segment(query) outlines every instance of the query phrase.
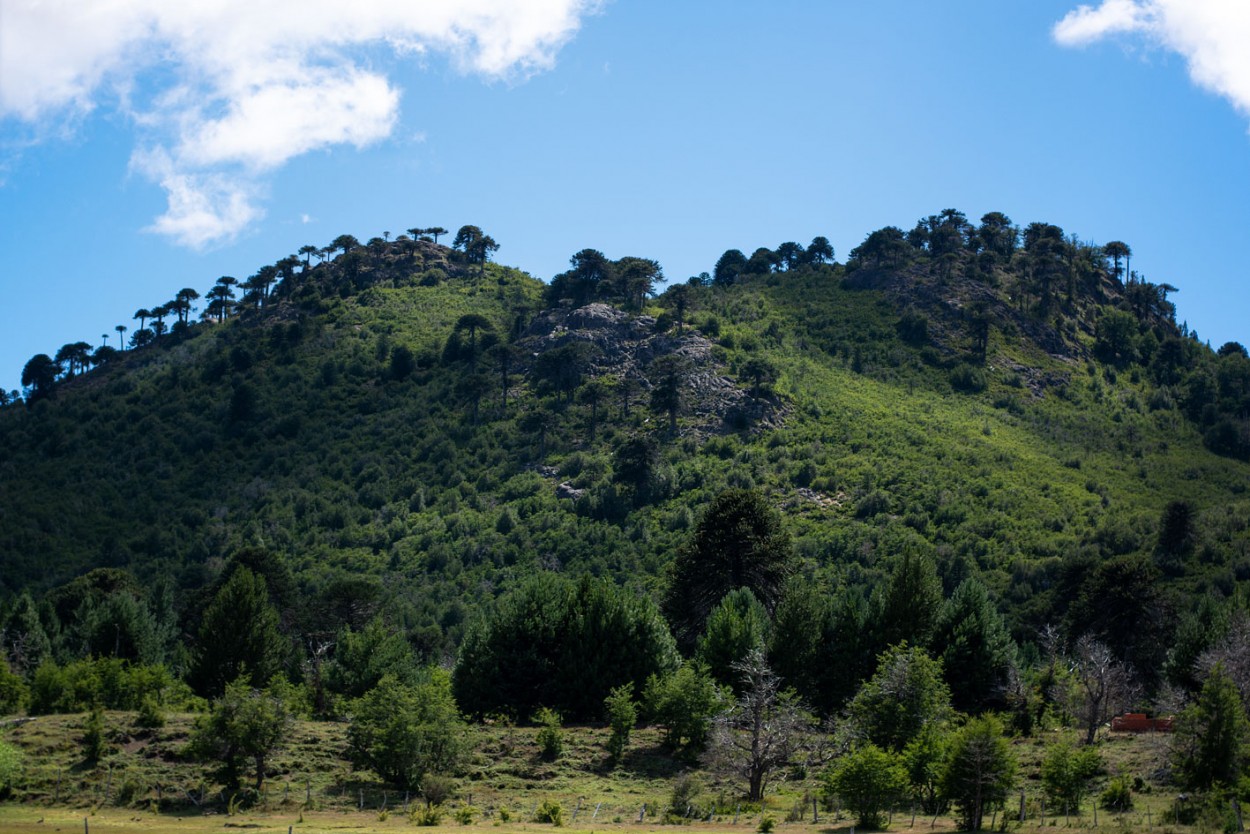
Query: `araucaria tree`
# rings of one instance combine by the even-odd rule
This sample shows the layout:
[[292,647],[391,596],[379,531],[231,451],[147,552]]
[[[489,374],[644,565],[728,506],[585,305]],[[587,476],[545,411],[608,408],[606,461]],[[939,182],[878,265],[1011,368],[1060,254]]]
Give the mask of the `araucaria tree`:
[[780,514],[756,490],[730,489],[718,494],[701,518],[691,539],[679,553],[673,565],[671,579],[665,602],[665,610],[680,640],[691,646],[700,633],[709,614],[729,592],[743,587],[748,588],[770,613],[775,609],[794,564],[790,537],[782,527]]
[[746,779],[748,801],[761,801],[770,780],[779,770],[799,762],[812,748],[816,726],[815,719],[803,709],[791,692],[782,692],[780,680],[767,665],[762,650],[750,653],[736,668],[743,680],[742,694],[730,708],[715,719],[705,758],[711,768]]

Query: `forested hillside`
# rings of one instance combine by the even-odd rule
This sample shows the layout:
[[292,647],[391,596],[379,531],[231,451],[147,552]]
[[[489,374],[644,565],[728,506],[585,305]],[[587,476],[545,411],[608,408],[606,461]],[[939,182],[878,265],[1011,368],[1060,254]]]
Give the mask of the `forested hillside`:
[[[957,710],[1005,709],[1024,727],[1046,706],[1055,657],[1105,645],[1150,695],[1166,683],[1197,690],[1194,662],[1244,616],[1240,584],[1250,576],[1250,360],[1239,343],[1213,349],[1175,320],[1170,287],[1133,272],[1126,243],[1088,244],[1048,223],[1019,227],[997,212],[975,224],[950,209],[913,227],[876,230],[840,264],[826,240],[723,254],[708,273],[666,285],[655,261],[582,250],[548,283],[490,261],[494,240],[470,226],[444,247],[441,228],[361,243],[348,235],[211,288],[196,322],[194,289],[140,312],[127,350],[74,345],[34,357],[0,415],[0,548],[4,647],[34,711],[77,707],[71,679],[86,657],[123,659],[216,698],[242,673],[259,687],[280,674],[321,714],[350,713],[386,676],[449,688],[464,713],[529,718],[539,706],[597,720],[610,687],[629,683],[663,704],[663,681],[698,673],[737,687],[735,667],[754,647],[818,714],[837,715],[873,673],[880,653],[904,641],[940,660]],[[422,678],[418,667],[456,661],[449,680]]]

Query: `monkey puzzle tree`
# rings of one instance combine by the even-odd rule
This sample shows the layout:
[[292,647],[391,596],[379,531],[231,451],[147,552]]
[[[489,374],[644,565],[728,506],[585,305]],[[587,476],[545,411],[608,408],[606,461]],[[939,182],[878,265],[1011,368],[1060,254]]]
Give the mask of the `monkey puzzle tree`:
[[665,600],[665,610],[681,641],[690,646],[701,632],[709,614],[729,592],[747,587],[770,613],[775,609],[793,565],[791,539],[782,527],[780,514],[755,490],[731,489],[718,494],[699,521],[692,537],[675,559]]
[[1131,257],[1131,249],[1126,243],[1119,241],[1111,241],[1104,245],[1103,250],[1105,255],[1113,260],[1113,271],[1118,280],[1123,274],[1120,265],[1121,259],[1126,259]]
[[54,387],[57,375],[62,371],[60,367],[49,355],[40,353],[33,356],[24,366],[21,376],[21,383],[27,390],[28,400],[33,401],[50,395]]

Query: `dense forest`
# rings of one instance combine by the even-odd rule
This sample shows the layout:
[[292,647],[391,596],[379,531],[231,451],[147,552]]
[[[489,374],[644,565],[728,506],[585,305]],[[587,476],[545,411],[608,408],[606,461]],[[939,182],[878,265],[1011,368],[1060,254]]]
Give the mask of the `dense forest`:
[[[619,754],[638,718],[664,727],[669,750],[733,769],[744,710],[769,709],[798,737],[829,736],[839,753],[828,780],[845,799],[867,772],[878,785],[901,780],[932,808],[954,801],[968,826],[981,828],[983,807],[937,779],[959,780],[960,751],[1063,720],[1091,743],[1099,726],[1125,707],[1182,709],[1187,740],[1169,778],[1200,792],[1238,784],[1246,740],[1226,762],[1202,746],[1206,723],[1233,713],[1242,737],[1250,688],[1250,530],[1250,357],[1238,342],[1211,348],[1174,315],[1173,286],[1138,273],[1127,243],[1090,244],[1048,222],[1019,226],[997,211],[974,223],[953,210],[873,232],[840,263],[827,239],[722,254],[707,273],[668,283],[655,260],[580,250],[549,283],[491,261],[499,245],[479,228],[426,229],[306,247],[241,281],[229,276],[136,313],[134,330],[117,325],[117,347],[75,343],[32,358],[0,409],[1,711],[46,714],[108,709],[203,711],[191,746],[226,763],[223,780],[236,783],[249,761],[259,791],[267,769],[260,739],[288,713],[347,719],[352,762],[403,789],[458,768],[457,722],[503,716],[558,731],[561,721],[610,723]],[[756,801],[799,746],[772,762],[747,762],[742,793]],[[396,755],[395,715],[407,716],[409,755]]]

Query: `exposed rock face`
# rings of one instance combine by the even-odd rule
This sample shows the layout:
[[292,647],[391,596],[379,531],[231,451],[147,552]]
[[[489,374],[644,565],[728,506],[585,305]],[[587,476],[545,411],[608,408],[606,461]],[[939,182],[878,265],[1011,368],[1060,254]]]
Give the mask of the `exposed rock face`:
[[754,397],[741,385],[729,376],[725,367],[713,354],[713,342],[689,327],[681,331],[656,332],[656,320],[649,316],[632,316],[605,303],[593,303],[580,308],[550,310],[543,313],[531,324],[520,343],[532,357],[574,341],[588,343],[598,348],[588,375],[592,377],[612,376],[637,381],[640,401],[645,402],[654,386],[648,366],[659,357],[672,355],[682,358],[689,369],[685,379],[684,429],[698,433],[713,433],[733,430],[773,428],[779,425],[784,415],[782,404],[773,398]]

